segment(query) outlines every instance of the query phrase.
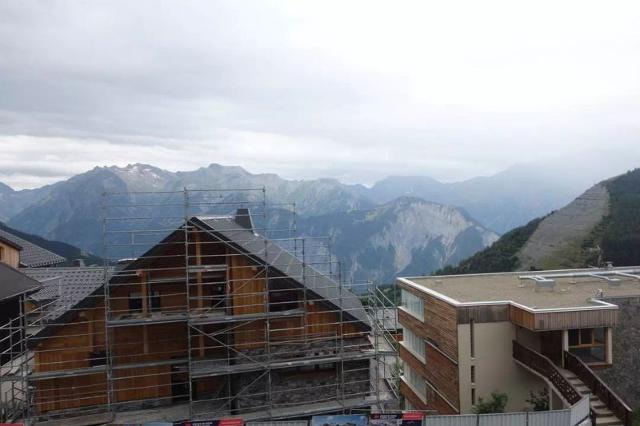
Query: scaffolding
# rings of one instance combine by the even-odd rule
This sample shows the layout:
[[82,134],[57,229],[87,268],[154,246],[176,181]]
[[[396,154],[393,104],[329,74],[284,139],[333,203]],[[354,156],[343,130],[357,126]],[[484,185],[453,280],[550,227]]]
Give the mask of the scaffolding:
[[238,415],[248,420],[299,418],[319,413],[398,409],[395,299],[372,282],[346,282],[340,261],[331,254],[329,238],[297,237],[295,205],[269,203],[264,188],[104,193],[102,209],[103,258],[100,285],[70,293],[54,278],[44,284],[44,289],[24,299],[24,313],[5,327],[11,340],[1,372],[3,420],[21,419],[27,423],[73,424],[90,421],[117,422],[203,420]]

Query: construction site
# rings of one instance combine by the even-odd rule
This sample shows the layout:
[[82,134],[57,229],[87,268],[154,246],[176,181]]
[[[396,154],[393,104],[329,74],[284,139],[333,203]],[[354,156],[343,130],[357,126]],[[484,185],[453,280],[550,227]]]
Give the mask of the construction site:
[[330,240],[324,237],[301,237],[297,236],[295,206],[270,203],[263,188],[253,189],[197,190],[186,189],[173,192],[105,192],[102,205],[103,266],[42,268],[26,273],[42,285],[22,298],[20,315],[2,326],[1,420],[38,424],[77,425],[218,419],[227,416],[239,416],[246,420],[291,419],[325,413],[380,412],[398,409],[397,324],[393,307],[397,303],[374,282],[349,282],[339,259],[332,255]]

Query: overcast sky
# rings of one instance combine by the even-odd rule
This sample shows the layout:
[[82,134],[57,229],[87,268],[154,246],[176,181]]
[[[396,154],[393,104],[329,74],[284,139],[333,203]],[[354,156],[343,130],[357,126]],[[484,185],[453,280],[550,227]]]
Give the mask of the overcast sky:
[[346,182],[370,183],[389,174],[427,175],[449,181],[490,174],[522,162],[566,162],[569,168],[588,161],[584,171],[595,179],[640,165],[640,1],[537,1],[414,1],[210,1],[0,1],[0,180],[18,189],[54,182],[99,165],[145,162],[172,170],[189,170],[212,163],[243,166],[253,172],[274,172],[288,178],[336,177]]

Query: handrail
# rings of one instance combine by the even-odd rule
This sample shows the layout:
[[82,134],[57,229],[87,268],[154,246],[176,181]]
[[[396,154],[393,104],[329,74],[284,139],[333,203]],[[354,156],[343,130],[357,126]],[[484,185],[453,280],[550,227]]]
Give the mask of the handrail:
[[630,407],[597,376],[590,367],[583,362],[580,358],[564,350],[564,357],[565,367],[577,376],[590,390],[596,396],[606,405],[608,409],[612,411],[625,426],[631,426],[632,418],[632,411]]
[[543,355],[531,349],[526,347],[514,340],[513,343],[513,355],[514,359],[522,363],[547,379],[558,391],[567,402],[572,405],[580,401],[582,397],[580,394],[569,381],[569,380],[562,375],[559,370],[551,360]]

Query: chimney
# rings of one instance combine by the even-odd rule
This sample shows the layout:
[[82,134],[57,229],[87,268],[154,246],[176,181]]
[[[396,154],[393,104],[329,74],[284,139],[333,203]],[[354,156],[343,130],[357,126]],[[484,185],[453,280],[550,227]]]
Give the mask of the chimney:
[[235,216],[235,222],[242,227],[248,230],[253,231],[253,224],[250,212],[248,208],[237,208]]

